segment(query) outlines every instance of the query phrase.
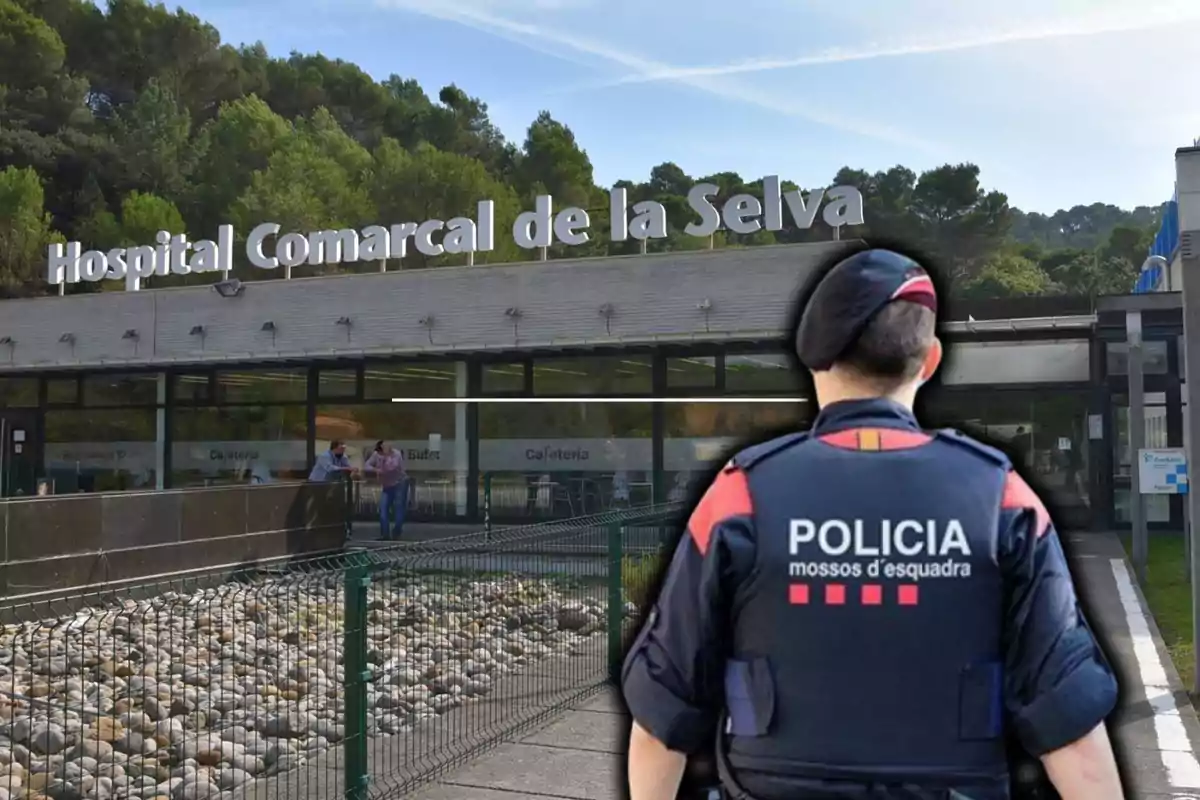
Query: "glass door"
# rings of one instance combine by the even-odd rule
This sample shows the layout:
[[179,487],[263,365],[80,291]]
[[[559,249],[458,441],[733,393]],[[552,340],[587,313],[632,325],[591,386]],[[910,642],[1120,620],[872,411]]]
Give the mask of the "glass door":
[[0,497],[16,497],[34,494],[36,489],[36,465],[37,459],[34,417],[30,412],[10,411],[0,411]]
[[1086,392],[1059,389],[1031,390],[957,390],[942,388],[929,396],[923,404],[922,422],[939,427],[954,427],[1005,452],[1046,503],[1060,528],[1085,529],[1091,525],[1092,513],[1088,475],[1094,442],[1088,438],[1088,400]]

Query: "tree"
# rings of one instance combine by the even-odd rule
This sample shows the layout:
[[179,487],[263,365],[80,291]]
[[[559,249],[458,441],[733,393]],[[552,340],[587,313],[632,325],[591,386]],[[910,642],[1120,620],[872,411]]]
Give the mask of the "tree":
[[133,246],[153,244],[159,231],[167,231],[173,235],[186,233],[184,221],[179,211],[173,203],[153,194],[134,191],[124,198],[121,204],[120,224],[122,245]]
[[251,176],[265,169],[270,158],[294,133],[292,125],[256,96],[252,95],[224,105],[215,120],[205,125],[199,133],[197,149],[205,152],[206,157],[198,163],[191,176],[192,187],[185,205],[190,229],[198,234],[215,235],[216,227],[227,221],[226,216],[235,201],[249,185]]
[[1107,294],[1123,294],[1130,291],[1136,279],[1137,270],[1129,261],[1119,258],[1102,255],[1100,250],[1080,252],[1072,259],[1049,270],[1050,277],[1062,286],[1070,287],[1072,293],[1094,297]]
[[526,201],[539,193],[549,193],[559,208],[573,206],[586,208],[591,198],[591,191],[594,186],[592,165],[586,153],[579,147],[571,130],[551,117],[549,112],[542,111],[528,130],[518,172]]
[[0,295],[11,297],[33,294],[42,283],[42,266],[45,261],[47,247],[52,241],[63,241],[51,228],[50,216],[44,211],[44,194],[40,179],[34,169],[9,167],[0,172]]
[[916,235],[951,271],[952,279],[968,281],[983,265],[988,254],[995,251],[1011,228],[1011,216],[1006,195],[996,191],[985,192],[980,185],[978,167],[972,164],[944,165],[923,173],[914,187],[909,208],[918,225]]
[[989,259],[965,285],[963,293],[970,297],[1029,296],[1050,294],[1059,288],[1035,262],[1015,253],[1000,253]]
[[1148,253],[1156,231],[1155,227],[1136,227],[1123,223],[1114,226],[1109,232],[1107,239],[1098,249],[1101,260],[1115,259],[1126,264],[1135,270],[1139,270]]
[[190,115],[177,102],[173,93],[152,78],[134,102],[120,109],[115,118],[113,135],[119,159],[112,183],[120,188],[146,191],[171,197],[183,197],[188,176],[203,155],[202,145],[192,141]]
[[[320,230],[362,227],[370,221],[373,209],[363,180],[365,174],[354,174],[349,170],[361,162],[354,150],[358,146],[347,142],[337,135],[336,124],[331,118],[319,114],[288,137],[269,158],[265,168],[254,173],[247,188],[231,207],[230,215],[239,231],[246,232],[264,221],[277,222],[285,232],[312,232]],[[318,271],[337,270],[339,265],[322,265]]]
[[[222,223],[235,222],[241,231],[268,220],[302,232],[331,227],[475,215],[478,200],[496,200],[496,250],[476,255],[481,263],[537,257],[514,246],[506,231],[539,192],[553,195],[556,208],[575,205],[590,211],[589,243],[549,248],[550,258],[638,253],[638,241],[610,242],[607,189],[596,186],[589,154],[565,122],[544,111],[533,120],[522,142],[507,141],[491,120],[487,104],[452,83],[429,94],[417,81],[397,74],[378,82],[357,65],[313,53],[273,57],[260,42],[234,48],[222,43],[216,29],[192,14],[143,0],[0,0],[0,168],[34,169],[41,188],[39,220],[94,247],[111,247],[156,227],[185,229],[194,237],[213,237]],[[894,239],[918,245],[950,269],[953,292],[992,296],[1054,292],[1093,294],[1127,290],[1161,220],[1163,206],[1124,210],[1105,203],[1082,204],[1045,214],[1015,210],[998,187],[984,187],[978,166],[969,163],[940,165],[921,174],[901,165],[875,172],[845,166],[831,183],[856,186],[863,194],[866,223],[841,235]],[[725,171],[694,179],[679,163],[662,162],[639,179],[622,181],[630,203],[659,202],[666,210],[667,236],[646,242],[649,251],[828,241],[834,235],[819,214],[809,228],[798,228],[785,213],[783,230],[696,238],[681,232],[695,217],[685,198],[692,185],[702,181],[718,185],[717,204],[736,194],[762,195],[763,180]],[[13,278],[24,267],[19,259],[5,266],[7,291],[42,292],[41,275]],[[405,266],[460,264],[465,255],[427,257],[413,253]],[[81,284],[72,291],[95,291],[97,284]],[[783,191],[799,189],[793,181],[781,180]],[[246,278],[270,277],[255,269]],[[160,283],[187,282],[172,275]]]
[[[405,152],[396,141],[388,139],[375,152],[375,165],[371,182],[373,199],[379,218],[399,222],[421,222],[431,219],[448,220],[458,216],[476,219],[478,201],[491,199],[495,205],[495,251],[476,253],[477,264],[530,257],[514,244],[508,233],[519,211],[519,203],[513,190],[491,177],[482,163],[469,157],[441,151],[429,144],[422,144],[412,153]],[[420,267],[430,266],[436,263],[462,263],[463,257],[440,256],[435,259],[420,253],[409,243],[405,264]]]

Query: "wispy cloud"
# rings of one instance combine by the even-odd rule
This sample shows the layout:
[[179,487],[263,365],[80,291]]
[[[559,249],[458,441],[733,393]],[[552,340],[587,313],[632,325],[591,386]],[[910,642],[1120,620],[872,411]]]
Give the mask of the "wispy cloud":
[[655,70],[640,69],[629,75],[576,88],[598,88],[663,81],[687,81],[701,78],[756,73],[786,69],[893,58],[950,53],[1012,44],[1150,30],[1200,21],[1200,3],[1157,9],[1136,9],[1136,16],[1124,11],[1117,13],[1096,13],[1002,31],[961,31],[940,39],[891,44],[877,43],[851,48],[828,48],[815,53],[793,57],[751,59],[715,65],[672,67]]
[[[730,73],[686,74],[686,69],[642,56],[600,41],[534,24],[517,21],[493,13],[486,8],[493,0],[476,0],[475,6],[459,3],[451,7],[435,0],[375,0],[379,6],[405,11],[459,24],[515,43],[537,52],[589,67],[619,67],[632,72],[630,83],[640,76],[650,81],[662,79],[655,76],[671,74],[677,83],[728,100],[750,104],[794,118],[802,119],[844,132],[888,142],[926,153],[945,153],[945,148],[931,142],[879,124],[855,119],[805,103],[801,105],[754,87],[728,79]],[[570,2],[570,0],[539,0],[543,2]]]

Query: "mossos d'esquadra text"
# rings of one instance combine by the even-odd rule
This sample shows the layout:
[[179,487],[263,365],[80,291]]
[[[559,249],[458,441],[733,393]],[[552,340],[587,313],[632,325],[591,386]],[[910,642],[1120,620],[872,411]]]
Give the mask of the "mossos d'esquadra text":
[[894,520],[886,519],[876,521],[828,519],[824,520],[792,519],[789,524],[788,540],[789,554],[793,560],[789,564],[789,576],[795,578],[855,578],[916,580],[935,578],[969,578],[971,574],[971,543],[959,519]]

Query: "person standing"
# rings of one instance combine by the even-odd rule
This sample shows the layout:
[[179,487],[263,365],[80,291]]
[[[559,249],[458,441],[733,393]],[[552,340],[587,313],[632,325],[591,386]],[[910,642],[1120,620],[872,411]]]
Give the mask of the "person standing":
[[[407,477],[403,455],[388,443],[382,441],[377,442],[374,451],[364,465],[364,472],[378,474],[381,489],[380,508],[381,541],[400,539],[407,509]],[[393,512],[395,517],[394,527],[389,534]]]
[[917,391],[935,372],[943,354],[936,332],[936,296],[931,279],[916,262],[892,251],[870,249],[842,259],[817,282],[796,331],[797,358],[811,373],[820,412],[811,428],[743,449],[721,470],[690,517],[657,599],[625,662],[621,684],[633,722],[628,751],[630,800],[661,800],[675,796],[690,755],[713,751],[724,797],[740,800],[840,797],[879,800],[1010,800],[1010,740],[1039,760],[1062,800],[1123,800],[1123,789],[1105,724],[1118,699],[1118,684],[1081,611],[1057,533],[1044,505],[1003,454],[956,431],[925,431],[911,411]]
[[353,475],[355,471],[345,453],[345,443],[339,440],[332,440],[327,451],[318,455],[309,476],[308,480],[314,482],[329,482],[338,480],[347,475]]

